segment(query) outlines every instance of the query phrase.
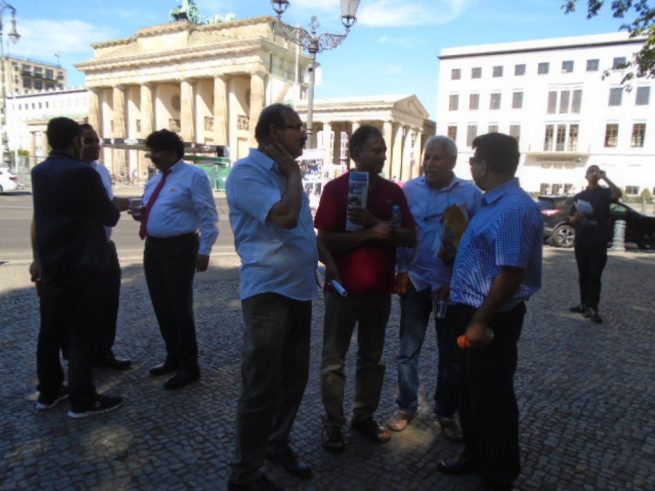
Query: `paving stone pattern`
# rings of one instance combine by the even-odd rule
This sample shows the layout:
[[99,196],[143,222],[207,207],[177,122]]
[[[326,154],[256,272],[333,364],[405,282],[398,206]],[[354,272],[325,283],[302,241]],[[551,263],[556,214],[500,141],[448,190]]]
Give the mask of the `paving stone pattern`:
[[[0,264],[0,490],[187,490],[225,490],[233,447],[235,408],[240,389],[239,369],[242,322],[238,296],[237,259],[213,259],[211,270],[196,277],[195,302],[202,376],[200,384],[175,392],[162,391],[163,379],[149,378],[147,368],[163,360],[163,344],[152,311],[140,263],[125,264],[116,351],[133,359],[134,367],[126,372],[96,371],[99,391],[124,395],[128,402],[116,412],[82,420],[66,418],[67,402],[44,414],[34,411],[35,349],[38,326],[38,300],[27,278],[27,263]],[[516,382],[521,418],[522,473],[515,486],[521,490],[655,490],[655,425],[654,302],[655,254],[634,251],[611,255],[606,272],[602,311],[606,323],[598,326],[567,311],[577,301],[576,274],[572,251],[545,249],[543,290],[530,302],[519,350],[520,358]],[[421,403],[418,417],[404,433],[393,433],[391,443],[378,446],[346,428],[347,451],[340,455],[331,455],[320,448],[321,407],[319,380],[323,301],[314,304],[310,379],[293,433],[293,446],[314,467],[315,479],[299,482],[276,467],[267,466],[272,479],[291,490],[466,490],[475,487],[476,477],[444,477],[435,470],[439,456],[457,454],[462,446],[446,442],[432,416],[432,396],[435,386],[436,351],[432,328],[422,353]],[[388,369],[378,416],[385,419],[395,408],[398,306],[395,300],[384,357]],[[347,408],[351,408],[354,357],[352,348],[348,360]]]

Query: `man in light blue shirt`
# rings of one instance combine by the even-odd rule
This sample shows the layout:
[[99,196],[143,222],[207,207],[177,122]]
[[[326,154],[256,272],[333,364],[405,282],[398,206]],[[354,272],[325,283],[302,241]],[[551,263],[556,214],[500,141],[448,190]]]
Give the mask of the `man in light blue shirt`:
[[[415,416],[418,406],[418,365],[420,353],[435,295],[447,303],[452,270],[452,261],[445,257],[444,236],[444,216],[453,207],[459,207],[465,216],[472,217],[480,206],[481,193],[477,186],[471,182],[456,177],[453,171],[457,157],[457,147],[452,140],[444,136],[436,136],[429,139],[424,148],[423,167],[424,175],[407,182],[403,188],[417,225],[418,244],[416,248],[403,248],[398,250],[397,265],[397,285],[401,309],[399,353],[398,358],[398,410],[389,418],[388,425],[393,431],[403,431]],[[459,376],[456,364],[456,346],[457,326],[452,325],[452,315],[446,310],[445,318],[435,318],[439,354],[437,384],[434,409],[445,436],[452,440],[461,439],[461,432],[455,414],[459,406]]]
[[145,189],[141,219],[140,236],[146,239],[144,254],[144,269],[153,306],[166,347],[166,359],[162,364],[150,369],[151,377],[175,372],[174,376],[164,383],[164,389],[169,390],[179,389],[198,380],[200,376],[195,324],[193,312],[193,282],[195,271],[202,272],[208,268],[211,249],[218,235],[218,216],[211,186],[207,175],[202,169],[183,162],[184,144],[178,135],[168,130],[161,130],[150,133],[145,142],[149,150],[150,159],[160,172],[150,179]]
[[241,259],[240,282],[243,315],[245,327],[242,355],[242,391],[238,406],[237,419],[236,452],[228,485],[228,490],[279,489],[260,470],[265,458],[284,467],[290,473],[303,479],[312,478],[312,468],[300,460],[290,446],[289,435],[305,389],[308,375],[311,320],[311,301],[317,294],[316,269],[318,258],[326,264],[329,279],[335,275],[336,268],[329,254],[317,243],[307,196],[303,189],[300,169],[295,159],[301,155],[307,138],[304,126],[294,110],[282,104],[273,104],[262,111],[256,126],[255,135],[259,146],[235,164],[225,185],[237,252]]
[[465,335],[470,347],[462,351],[462,403],[460,411],[465,447],[459,458],[452,461],[442,460],[437,466],[439,471],[449,474],[481,473],[483,480],[480,489],[511,490],[513,482],[520,473],[520,460],[518,438],[518,409],[514,392],[513,379],[517,362],[517,345],[526,311],[525,302],[541,287],[541,272],[543,224],[541,215],[533,199],[520,188],[518,180],[514,177],[519,160],[518,143],[513,137],[498,132],[479,136],[473,141],[474,155],[470,160],[471,173],[478,186],[485,191],[480,209],[470,223],[459,245],[451,286],[452,309],[457,323],[466,327]]

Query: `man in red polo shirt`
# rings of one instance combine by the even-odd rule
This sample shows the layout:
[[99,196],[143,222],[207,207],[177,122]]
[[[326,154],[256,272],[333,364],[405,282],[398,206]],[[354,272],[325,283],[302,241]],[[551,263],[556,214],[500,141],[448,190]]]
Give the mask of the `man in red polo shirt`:
[[[321,381],[323,403],[326,411],[322,436],[323,448],[337,453],[345,449],[341,429],[345,421],[343,406],[345,380],[344,365],[354,327],[358,323],[358,347],[352,427],[379,444],[390,440],[389,430],[375,421],[373,415],[378,406],[385,368],[380,362],[384,346],[385,331],[390,311],[391,294],[394,290],[394,273],[396,246],[412,247],[416,244],[415,224],[402,191],[396,184],[379,176],[386,158],[386,146],[380,130],[364,124],[353,133],[349,142],[349,153],[359,171],[369,173],[367,208],[348,206],[350,171],[325,185],[315,218],[319,239],[333,255],[348,295],[344,298],[328,286],[325,292],[325,310]],[[346,231],[346,218],[363,229],[353,232]]]

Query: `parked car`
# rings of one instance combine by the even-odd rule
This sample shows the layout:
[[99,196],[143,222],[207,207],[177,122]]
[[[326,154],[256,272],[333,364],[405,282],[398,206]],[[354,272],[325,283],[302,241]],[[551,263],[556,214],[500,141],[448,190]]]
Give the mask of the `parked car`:
[[0,168],[0,195],[7,191],[14,191],[17,187],[17,177],[13,174],[6,168]]
[[544,221],[544,229],[543,236],[545,241],[558,247],[573,247],[575,232],[574,228],[569,222],[571,211],[574,201],[572,197],[564,196],[538,196],[537,205],[543,215]]
[[[544,218],[544,231],[543,236],[545,241],[557,247],[572,247],[575,235],[574,227],[568,222],[574,202],[573,198],[568,196],[538,196],[537,204]],[[623,203],[611,203],[610,210],[611,228],[613,234],[614,224],[618,219],[626,221],[625,241],[635,243],[640,249],[648,249],[655,248],[655,217],[643,215]]]

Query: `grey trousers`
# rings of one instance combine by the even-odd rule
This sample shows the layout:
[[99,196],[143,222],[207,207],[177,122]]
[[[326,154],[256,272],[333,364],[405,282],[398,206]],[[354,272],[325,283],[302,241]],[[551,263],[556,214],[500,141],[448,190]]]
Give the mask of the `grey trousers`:
[[343,406],[345,381],[345,359],[356,322],[358,324],[357,337],[358,349],[355,382],[355,394],[353,406],[353,417],[356,421],[372,417],[378,406],[383,383],[385,367],[379,362],[383,353],[386,327],[390,312],[390,294],[349,295],[346,299],[335,293],[327,292],[325,296],[325,312],[321,375],[322,398],[326,413],[325,426],[342,426],[345,422]]
[[241,363],[242,390],[237,410],[236,447],[235,456],[231,466],[230,482],[237,484],[250,484],[259,477],[267,449],[273,453],[282,452],[289,444],[289,435],[303,396],[308,377],[311,321],[311,301],[298,301],[273,293],[263,293],[241,301],[245,326]]

